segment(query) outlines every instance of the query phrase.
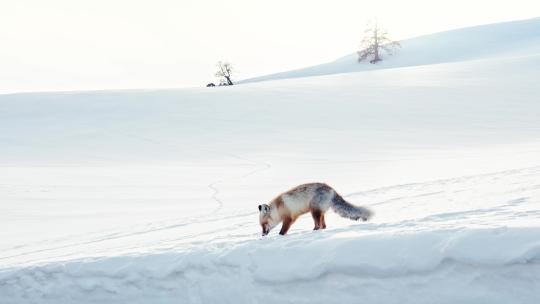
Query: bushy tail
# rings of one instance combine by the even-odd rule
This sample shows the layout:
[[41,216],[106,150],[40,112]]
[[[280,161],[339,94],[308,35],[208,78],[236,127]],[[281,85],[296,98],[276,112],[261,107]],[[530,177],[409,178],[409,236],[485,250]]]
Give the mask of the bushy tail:
[[336,193],[332,201],[332,209],[338,214],[343,217],[348,218],[353,220],[357,220],[362,219],[363,221],[367,221],[369,219],[373,216],[373,212],[369,209],[364,207],[358,206],[353,205],[343,199],[340,195]]

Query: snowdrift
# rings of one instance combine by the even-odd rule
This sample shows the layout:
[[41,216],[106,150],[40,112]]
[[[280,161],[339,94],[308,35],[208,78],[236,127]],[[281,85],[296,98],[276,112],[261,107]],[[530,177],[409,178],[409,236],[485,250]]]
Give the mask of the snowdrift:
[[316,301],[335,303],[362,301],[384,303],[533,303],[539,301],[540,242],[539,238],[540,228],[499,228],[455,229],[394,233],[371,230],[362,228],[350,228],[345,231],[336,231],[252,240],[230,246],[146,255],[115,257],[75,261],[0,272],[0,291],[4,301],[11,303],[24,302],[28,299],[40,299],[39,303],[71,303],[75,301],[110,303],[207,303],[211,302],[230,303],[269,303],[282,300],[285,293],[287,303],[306,303]]

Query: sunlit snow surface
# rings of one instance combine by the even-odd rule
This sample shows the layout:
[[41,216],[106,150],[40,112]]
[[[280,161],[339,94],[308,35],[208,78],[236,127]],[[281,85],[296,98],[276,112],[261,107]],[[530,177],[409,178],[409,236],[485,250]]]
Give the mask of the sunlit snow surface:
[[464,28],[417,37],[400,41],[401,47],[394,50],[395,57],[382,52],[384,60],[374,65],[366,61],[358,64],[358,56],[356,52],[330,62],[300,69],[261,76],[249,79],[243,80],[244,83],[270,80],[294,78],[375,70],[446,63],[481,59],[528,55],[540,52],[540,17],[537,18]]
[[[261,83],[224,88],[123,92],[42,93],[0,96],[0,303],[488,303],[535,303],[540,301],[540,65],[540,54],[482,60]],[[313,231],[310,215],[303,216],[285,237],[273,233],[262,239],[256,208],[288,188],[310,181],[325,181],[353,203],[370,207],[377,213],[371,222],[357,223],[328,214],[326,231]]]

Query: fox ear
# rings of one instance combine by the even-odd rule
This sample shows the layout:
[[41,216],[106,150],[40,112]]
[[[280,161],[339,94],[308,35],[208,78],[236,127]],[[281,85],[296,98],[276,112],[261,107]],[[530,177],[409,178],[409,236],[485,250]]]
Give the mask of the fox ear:
[[262,207],[262,205],[259,205],[258,208],[259,211],[261,211]]

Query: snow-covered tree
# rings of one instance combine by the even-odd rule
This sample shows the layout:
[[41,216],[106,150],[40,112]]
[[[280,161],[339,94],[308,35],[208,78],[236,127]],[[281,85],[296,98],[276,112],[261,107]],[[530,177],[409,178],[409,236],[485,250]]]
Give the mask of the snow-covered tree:
[[385,52],[391,55],[395,50],[397,48],[401,47],[399,42],[390,40],[387,35],[388,35],[387,31],[379,27],[377,23],[369,24],[364,33],[364,37],[361,44],[361,50],[357,52],[359,56],[358,61],[360,62],[372,58],[369,62],[373,64],[382,60],[381,56],[381,52]]
[[231,74],[233,70],[233,69],[232,65],[228,62],[219,61],[217,64],[218,70],[214,76],[219,77],[222,82],[226,81],[227,85],[233,85],[233,83],[231,79]]

